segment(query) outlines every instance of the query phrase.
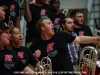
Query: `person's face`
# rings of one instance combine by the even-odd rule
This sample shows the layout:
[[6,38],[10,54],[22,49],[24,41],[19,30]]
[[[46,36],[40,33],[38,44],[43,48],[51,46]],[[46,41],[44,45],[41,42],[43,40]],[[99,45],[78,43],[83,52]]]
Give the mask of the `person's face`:
[[54,2],[52,5],[52,10],[55,11],[59,11],[60,6],[60,2]]
[[66,18],[65,21],[66,19],[66,23],[62,25],[65,31],[69,32],[70,33],[73,31],[74,27],[73,20],[70,18]]
[[4,20],[5,18],[5,13],[3,7],[0,7],[0,21]]
[[73,20],[74,20],[74,23],[80,26],[83,25],[84,19],[83,14],[81,13],[76,13],[76,14]]
[[7,30],[1,34],[1,40],[0,38],[1,42],[1,45],[4,46],[8,45],[10,42],[9,43],[11,35],[9,29]]
[[22,37],[19,29],[18,28],[14,28],[11,34],[11,40],[12,44],[18,45],[22,44]]
[[48,36],[48,34],[52,36],[53,34],[54,36],[54,25],[50,19],[47,19],[43,21],[44,25],[44,26],[41,27],[42,31],[46,32],[47,34]]

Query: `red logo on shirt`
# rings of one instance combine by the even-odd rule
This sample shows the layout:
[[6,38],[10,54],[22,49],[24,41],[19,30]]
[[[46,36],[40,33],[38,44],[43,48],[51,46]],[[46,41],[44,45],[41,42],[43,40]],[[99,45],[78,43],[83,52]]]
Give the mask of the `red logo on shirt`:
[[12,57],[14,56],[7,54],[9,55],[5,55],[5,62],[10,61],[12,61]]
[[84,31],[80,31],[79,34],[79,36],[84,36]]
[[46,11],[47,10],[43,9],[41,11],[41,15],[45,15]]
[[61,18],[55,18],[54,23],[54,24],[58,24],[58,23],[60,19]]
[[24,53],[25,52],[18,52],[18,57],[20,58],[24,58],[24,55],[23,57]]
[[15,5],[11,5],[10,10],[11,12],[15,7]]
[[54,42],[53,42],[47,45],[47,52],[52,51],[50,50],[54,50],[53,49]]

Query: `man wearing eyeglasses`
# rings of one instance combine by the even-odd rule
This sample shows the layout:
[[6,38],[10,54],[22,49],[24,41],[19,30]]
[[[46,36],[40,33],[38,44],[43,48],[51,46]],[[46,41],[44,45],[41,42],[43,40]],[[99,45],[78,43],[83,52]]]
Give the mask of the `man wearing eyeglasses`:
[[[79,36],[93,36],[91,30],[87,25],[83,25],[84,21],[83,13],[79,10],[73,10],[70,14],[70,16],[73,20],[75,27],[74,28],[74,32]],[[86,46],[93,46],[93,44],[81,44],[81,48],[85,47]]]
[[[84,16],[82,12],[79,10],[73,10],[70,14],[70,16],[73,20],[75,28],[74,26],[74,32],[79,36],[93,36],[93,35],[90,28],[86,25],[83,25],[84,21],[84,17],[82,16]],[[80,44],[81,48],[88,46],[94,46],[93,43],[88,43],[90,44]],[[95,75],[98,75],[99,71],[98,72],[98,67],[96,67]],[[90,51],[85,51],[85,54],[88,54],[89,52]]]

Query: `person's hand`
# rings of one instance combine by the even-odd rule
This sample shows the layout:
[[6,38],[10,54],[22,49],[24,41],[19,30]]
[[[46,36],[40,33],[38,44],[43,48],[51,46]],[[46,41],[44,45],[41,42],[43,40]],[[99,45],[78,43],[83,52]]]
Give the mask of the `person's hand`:
[[33,53],[34,57],[38,59],[40,57],[41,53],[41,51],[39,49],[37,50]]
[[8,9],[8,7],[4,5],[2,6],[4,10]]

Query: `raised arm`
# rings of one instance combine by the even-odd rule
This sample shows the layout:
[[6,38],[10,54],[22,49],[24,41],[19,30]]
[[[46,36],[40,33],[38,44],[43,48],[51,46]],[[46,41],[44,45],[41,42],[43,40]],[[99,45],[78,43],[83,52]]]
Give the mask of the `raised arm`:
[[28,23],[29,22],[33,19],[32,18],[29,6],[29,0],[25,0],[25,15],[24,13],[25,19]]
[[80,36],[76,37],[76,39],[71,43],[73,43],[86,44],[91,43],[95,43],[99,41],[100,39],[100,37],[96,37],[86,36]]

